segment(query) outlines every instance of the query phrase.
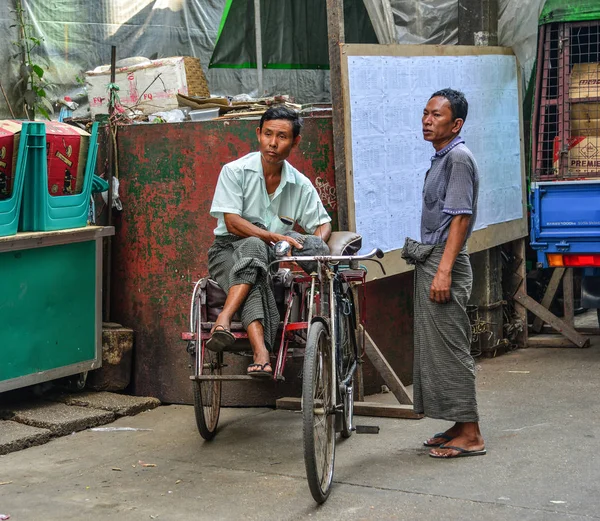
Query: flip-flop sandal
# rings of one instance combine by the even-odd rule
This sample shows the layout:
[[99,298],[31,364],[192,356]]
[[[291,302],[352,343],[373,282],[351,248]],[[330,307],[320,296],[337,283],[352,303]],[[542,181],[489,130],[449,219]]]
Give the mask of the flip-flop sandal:
[[429,453],[429,457],[440,459],[450,459],[462,457],[475,456],[479,456],[486,455],[487,452],[486,449],[478,450],[468,450],[460,447],[441,444],[439,448],[444,449],[450,449],[458,452],[458,454],[450,455],[440,455]]
[[[247,370],[247,374],[253,377],[261,378],[265,378],[272,377],[273,375],[271,364],[268,362],[264,364],[253,363],[248,366]],[[266,371],[267,366],[272,370]],[[259,368],[256,370],[251,370],[251,368]]]
[[442,433],[437,433],[433,435],[430,439],[441,438],[445,440],[445,442],[439,443],[428,443],[428,441],[427,440],[422,443],[426,447],[438,447],[444,443],[453,439],[452,437],[444,432],[440,432]]
[[231,345],[235,342],[235,338],[231,332],[222,325],[218,325],[215,329],[211,336],[211,338],[207,341],[206,346],[207,349],[214,352],[221,352]]

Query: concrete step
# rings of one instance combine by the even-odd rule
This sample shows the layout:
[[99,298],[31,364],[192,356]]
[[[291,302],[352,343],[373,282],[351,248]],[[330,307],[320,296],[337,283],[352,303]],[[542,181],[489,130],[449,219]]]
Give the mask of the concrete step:
[[67,394],[58,395],[49,399],[71,406],[85,407],[113,412],[118,417],[135,415],[141,412],[156,408],[162,404],[157,398],[132,396],[107,392],[83,392],[85,393]]
[[0,408],[0,418],[43,429],[47,429],[55,436],[61,436],[111,422],[115,420],[115,414],[112,412],[84,407],[69,406],[61,403],[55,403],[42,400],[33,403],[19,404]]
[[8,420],[6,421],[0,421],[0,455],[4,455],[9,453],[27,448],[31,446],[44,444],[51,439],[52,435],[51,430],[35,427]]

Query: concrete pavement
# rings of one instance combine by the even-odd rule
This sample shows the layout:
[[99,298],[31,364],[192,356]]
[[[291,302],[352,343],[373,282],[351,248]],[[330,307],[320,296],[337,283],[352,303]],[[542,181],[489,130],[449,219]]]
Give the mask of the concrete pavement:
[[478,386],[482,423],[489,455],[445,461],[430,459],[420,442],[447,426],[440,421],[358,418],[358,423],[381,426],[379,435],[356,435],[338,444],[334,488],[326,505],[316,507],[309,493],[304,474],[300,414],[266,409],[223,409],[219,433],[212,443],[203,442],[196,430],[191,406],[165,406],[131,417],[124,417],[106,426],[145,429],[134,431],[83,431],[53,440],[47,444],[0,456],[0,484],[0,506],[0,514],[10,514],[12,521],[82,519],[88,521],[125,520],[237,520],[241,519],[280,520],[314,519],[333,520],[426,520],[547,521],[600,519],[599,495],[600,469],[597,447],[600,439],[600,339],[595,338],[590,349],[531,349],[517,351],[495,359],[479,361]]

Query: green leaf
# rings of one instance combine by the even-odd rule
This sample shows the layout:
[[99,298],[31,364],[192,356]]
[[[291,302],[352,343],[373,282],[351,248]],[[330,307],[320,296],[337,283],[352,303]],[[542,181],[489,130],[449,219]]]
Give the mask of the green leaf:
[[32,67],[33,71],[40,79],[43,77],[44,73],[43,69],[38,65],[35,65],[35,63]]
[[[54,109],[52,104],[51,103],[47,98],[43,97],[41,99],[41,104],[42,104],[49,109],[48,110],[52,113],[54,113]],[[39,105],[38,106],[39,108]]]
[[45,109],[44,107],[40,106],[38,106],[37,109],[45,118],[49,120],[51,119],[49,114]]

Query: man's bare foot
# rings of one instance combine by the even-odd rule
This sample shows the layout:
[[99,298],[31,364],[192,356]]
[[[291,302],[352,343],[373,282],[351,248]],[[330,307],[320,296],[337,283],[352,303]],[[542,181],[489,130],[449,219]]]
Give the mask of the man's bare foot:
[[267,349],[263,347],[263,349],[258,352],[259,353],[254,353],[253,359],[253,363],[259,365],[263,365],[270,362],[270,355]]
[[439,447],[435,448],[430,451],[430,456],[441,458],[450,458],[468,455],[481,455],[485,449],[485,444],[482,436],[470,437],[464,435],[460,435],[448,441],[446,441]]
[[433,447],[438,446],[442,444],[450,442],[453,439],[461,434],[461,428],[456,424],[444,432],[438,433],[424,442],[424,446]]
[[230,319],[227,317],[222,316],[222,314],[220,314],[214,324],[212,328],[210,334],[212,335],[218,327],[218,329],[223,329],[227,331],[231,330],[230,329]]
[[254,353],[254,359],[253,363],[248,366],[247,373],[251,375],[255,373],[261,376],[269,376],[273,374],[273,370],[270,363],[270,358],[269,353],[266,349],[262,349],[259,353]]

